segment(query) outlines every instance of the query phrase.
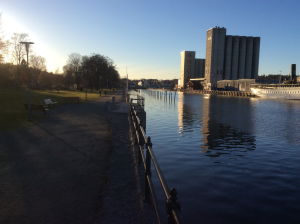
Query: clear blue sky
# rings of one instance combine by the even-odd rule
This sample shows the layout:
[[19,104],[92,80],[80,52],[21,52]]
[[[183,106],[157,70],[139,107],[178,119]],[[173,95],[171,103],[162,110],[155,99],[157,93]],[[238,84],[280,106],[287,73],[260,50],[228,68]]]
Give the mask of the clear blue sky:
[[129,78],[135,79],[144,78],[171,79],[180,77],[180,52],[184,50],[196,51],[196,58],[205,58],[206,36],[206,31],[212,27],[218,26],[227,28],[227,35],[257,36],[261,37],[259,74],[279,74],[280,69],[283,74],[290,74],[290,65],[294,63],[300,68],[300,0],[292,0],[196,0],[192,1],[184,0],[100,0],[96,1],[60,0],[0,0],[0,11],[2,15],[7,39],[11,36],[13,32],[19,33],[23,32],[28,33],[31,39],[35,44],[34,49],[36,53],[46,58],[48,63],[47,67],[49,71],[54,71],[58,66],[61,70],[66,63],[69,54],[73,52],[88,55],[92,53],[98,53],[109,57],[114,60],[121,76],[126,76],[126,67],[128,67]]

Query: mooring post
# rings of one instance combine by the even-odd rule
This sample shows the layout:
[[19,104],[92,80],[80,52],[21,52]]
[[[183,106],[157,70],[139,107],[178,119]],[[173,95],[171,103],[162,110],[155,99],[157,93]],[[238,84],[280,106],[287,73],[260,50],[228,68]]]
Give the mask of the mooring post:
[[172,210],[174,209],[178,209],[179,212],[181,212],[181,206],[179,202],[177,200],[177,190],[175,188],[171,188],[169,197],[166,202],[166,207],[168,222],[168,224],[172,224],[176,222],[172,216]]
[[147,138],[146,149],[146,163],[145,180],[145,197],[144,201],[149,201],[150,197],[150,188],[148,180],[148,178],[146,177],[151,176],[151,157],[150,152],[148,146],[152,147],[151,138],[149,137]]

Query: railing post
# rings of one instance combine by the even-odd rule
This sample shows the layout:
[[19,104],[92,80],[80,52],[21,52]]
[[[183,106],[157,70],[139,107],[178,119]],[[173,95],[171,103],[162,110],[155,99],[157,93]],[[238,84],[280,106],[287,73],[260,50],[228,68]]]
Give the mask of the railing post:
[[141,120],[140,119],[139,130],[139,139],[140,145],[144,146],[143,145],[145,144],[145,140],[142,132],[141,129],[142,127],[144,129],[143,125],[143,121]]
[[148,146],[152,147],[151,138],[149,137],[147,138],[146,149],[146,163],[145,180],[145,197],[144,201],[149,201],[150,197],[150,188],[148,180],[148,178],[146,177],[151,176],[151,156],[149,151]]
[[177,208],[180,213],[181,211],[181,206],[179,202],[177,200],[177,190],[175,188],[171,188],[170,193],[170,195],[166,202],[166,207],[168,222],[168,224],[172,224],[176,222],[175,221],[172,215],[172,210],[176,208]]
[[138,138],[139,146],[139,159],[138,163],[141,164],[143,163],[142,156],[143,151],[142,151],[145,141],[144,142],[144,137],[141,130],[142,125],[142,121],[141,120],[139,125],[138,123],[138,133],[139,137],[138,135],[139,139]]

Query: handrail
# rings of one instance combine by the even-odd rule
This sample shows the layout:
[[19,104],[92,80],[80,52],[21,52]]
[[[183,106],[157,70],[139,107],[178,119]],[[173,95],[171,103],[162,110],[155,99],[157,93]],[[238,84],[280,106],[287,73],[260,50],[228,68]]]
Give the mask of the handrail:
[[[162,220],[163,220],[159,210],[158,211],[157,199],[151,177],[151,170],[150,166],[151,166],[150,160],[152,159],[154,166],[159,178],[162,187],[167,200],[166,205],[166,209],[167,213],[168,223],[175,223],[179,224],[183,223],[181,215],[181,208],[180,204],[177,200],[177,192],[175,188],[170,189],[165,179],[152,148],[151,138],[147,136],[143,126],[143,122],[140,120],[131,100],[130,101],[130,110],[131,118],[133,125],[134,129],[133,133],[135,133],[135,144],[139,146],[139,164],[143,164],[145,171],[145,201],[150,200],[150,194],[151,194],[154,206],[156,211],[157,217],[159,223],[163,223]],[[143,147],[145,144],[146,148],[146,159],[143,152]]]

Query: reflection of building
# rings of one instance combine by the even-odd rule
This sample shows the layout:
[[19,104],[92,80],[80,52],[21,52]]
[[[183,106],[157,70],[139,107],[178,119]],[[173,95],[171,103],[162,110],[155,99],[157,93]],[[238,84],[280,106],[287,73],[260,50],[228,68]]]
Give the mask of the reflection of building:
[[[180,136],[189,138],[192,133],[199,133],[199,141],[201,138],[200,149],[205,155],[211,157],[217,157],[226,154],[230,156],[239,156],[243,155],[248,151],[255,150],[255,136],[250,135],[252,128],[251,111],[247,105],[240,105],[233,108],[220,98],[209,95],[208,94],[203,97],[196,97],[192,95],[180,93],[182,94],[178,96],[178,123]],[[249,119],[244,119],[244,116],[238,116],[246,111],[249,115]],[[231,113],[224,113],[228,108]],[[240,111],[231,111],[237,109]]]
[[183,98],[183,94],[182,92],[178,92],[178,120],[179,132],[180,134],[183,128],[183,104],[184,106]]
[[181,53],[181,73],[180,86],[181,88],[185,88],[189,80],[193,78],[203,78],[204,76],[204,71],[205,59],[196,59],[195,56],[195,51],[184,51],[182,52]]

